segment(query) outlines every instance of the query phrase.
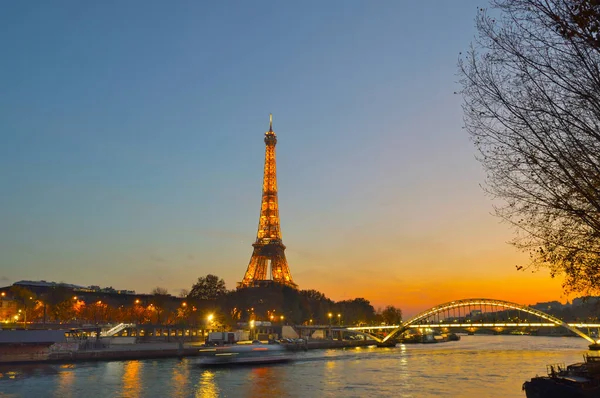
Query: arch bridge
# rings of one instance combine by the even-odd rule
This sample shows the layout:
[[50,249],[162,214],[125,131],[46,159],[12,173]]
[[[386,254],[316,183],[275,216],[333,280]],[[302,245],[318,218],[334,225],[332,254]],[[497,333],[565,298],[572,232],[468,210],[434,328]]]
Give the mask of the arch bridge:
[[[523,305],[502,300],[479,298],[457,300],[438,305],[420,313],[400,325],[377,327],[350,327],[345,329],[369,336],[379,342],[384,343],[395,336],[403,333],[410,328],[429,327],[453,328],[498,327],[563,327],[592,343],[597,343],[594,339],[577,328],[584,327],[588,325],[567,323],[555,317],[533,308]],[[377,329],[379,330],[386,329],[390,331],[384,338],[374,335],[368,331]],[[528,317],[533,316],[536,322],[531,322]],[[600,325],[589,325],[596,327]]]

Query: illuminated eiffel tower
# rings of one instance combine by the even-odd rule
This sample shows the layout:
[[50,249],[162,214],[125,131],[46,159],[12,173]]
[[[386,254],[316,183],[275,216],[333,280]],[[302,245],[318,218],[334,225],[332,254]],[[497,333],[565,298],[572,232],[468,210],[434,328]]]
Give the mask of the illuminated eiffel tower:
[[[242,282],[238,282],[238,288],[267,285],[273,282],[296,288],[298,287],[293,281],[284,251],[286,247],[282,242],[278,204],[275,149],[277,138],[272,128],[272,115],[270,115],[270,122],[269,131],[265,133],[264,141],[266,145],[264,171],[261,210],[256,241],[252,245],[254,249],[248,266]],[[271,274],[267,275],[270,269]]]

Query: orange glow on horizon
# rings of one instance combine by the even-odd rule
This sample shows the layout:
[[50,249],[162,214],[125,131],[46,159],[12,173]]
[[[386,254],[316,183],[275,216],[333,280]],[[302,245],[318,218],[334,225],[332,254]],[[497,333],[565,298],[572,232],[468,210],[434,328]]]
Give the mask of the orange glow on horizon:
[[436,276],[424,277],[414,282],[399,283],[393,279],[374,279],[349,292],[347,284],[327,283],[317,287],[310,287],[326,293],[326,296],[336,301],[362,297],[367,299],[377,309],[390,305],[396,306],[402,310],[405,319],[434,306],[454,300],[472,298],[486,298],[503,300],[525,305],[532,305],[538,302],[552,301],[556,300],[564,302],[568,299],[563,293],[560,280],[551,278],[543,272],[535,273],[515,273],[500,277],[484,279],[476,277],[462,277],[448,278]]

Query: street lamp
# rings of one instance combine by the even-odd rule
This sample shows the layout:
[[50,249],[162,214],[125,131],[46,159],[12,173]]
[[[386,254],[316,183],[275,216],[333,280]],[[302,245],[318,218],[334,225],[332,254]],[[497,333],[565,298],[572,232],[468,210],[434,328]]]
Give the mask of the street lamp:
[[338,320],[338,324],[341,325],[341,314],[339,313],[337,314]]
[[250,320],[250,340],[254,340],[254,332],[255,320]]
[[331,324],[332,314],[330,311],[328,314],[329,322],[330,326]]

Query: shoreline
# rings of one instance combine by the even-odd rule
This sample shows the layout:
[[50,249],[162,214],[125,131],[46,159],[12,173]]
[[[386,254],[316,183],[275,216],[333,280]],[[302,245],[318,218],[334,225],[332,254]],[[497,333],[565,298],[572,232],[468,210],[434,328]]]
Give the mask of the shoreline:
[[[30,346],[31,351],[23,353],[24,345],[19,346],[20,357],[13,360],[2,360],[7,358],[11,355],[0,355],[0,367],[10,365],[71,363],[106,361],[119,361],[153,359],[168,358],[178,358],[202,356],[201,348],[207,348],[202,344],[195,344],[174,342],[172,343],[139,343],[124,345],[114,345],[108,348],[84,350],[68,350],[54,351],[46,347],[42,351],[39,346]],[[283,344],[290,352],[320,349],[339,349],[378,345],[375,341],[330,340],[315,340],[302,344]]]

